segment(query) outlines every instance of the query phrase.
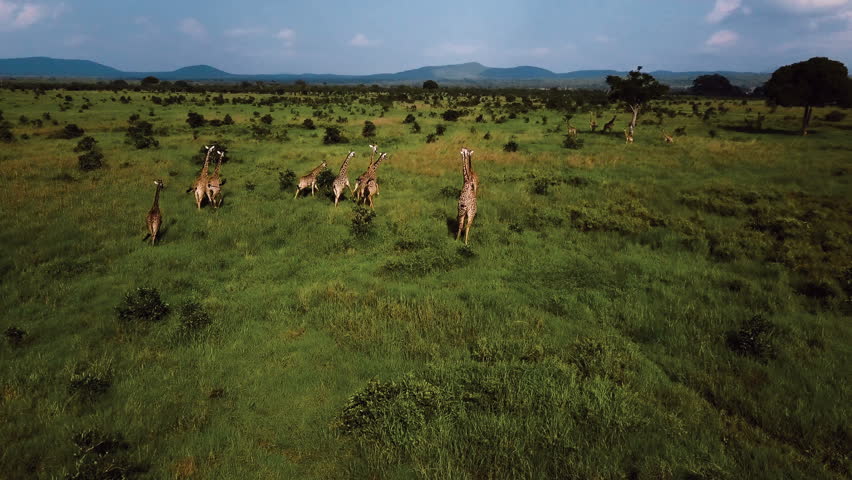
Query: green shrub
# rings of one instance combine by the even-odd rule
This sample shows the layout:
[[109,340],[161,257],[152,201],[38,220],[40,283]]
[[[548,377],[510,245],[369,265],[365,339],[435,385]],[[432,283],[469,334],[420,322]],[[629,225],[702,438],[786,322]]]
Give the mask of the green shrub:
[[364,126],[362,130],[362,136],[368,138],[375,137],[377,129],[374,123],[370,121],[365,121]]
[[201,330],[209,326],[212,322],[210,315],[205,311],[199,303],[195,302],[190,302],[181,306],[179,314],[180,316],[180,323],[179,332],[181,336],[188,337],[196,334]]
[[411,124],[416,122],[416,119],[414,115],[410,113],[405,117],[405,118],[402,123],[405,124]]
[[307,118],[302,122],[302,127],[309,130],[313,130],[317,128],[312,119],[308,118]]
[[288,169],[284,172],[278,172],[279,183],[279,187],[280,191],[289,191],[294,185],[297,177],[295,173],[290,169]]
[[511,140],[503,146],[503,150],[506,152],[517,152],[519,147],[517,143],[513,140]]
[[99,150],[92,150],[94,151],[89,151],[83,154],[78,157],[78,166],[81,171],[90,171],[102,168],[104,155]]
[[69,394],[78,396],[87,401],[91,401],[96,397],[106,392],[112,384],[109,378],[102,378],[91,372],[79,371],[74,373],[68,386],[68,390]]
[[366,237],[371,231],[373,226],[372,222],[376,215],[374,210],[365,206],[356,204],[353,208],[353,211],[351,223],[351,233],[356,237]]
[[125,142],[133,146],[137,149],[155,148],[159,146],[159,142],[153,138],[153,126],[150,122],[144,121],[138,121],[130,124],[127,129]]
[[426,138],[426,143],[433,143],[437,141],[438,137],[436,134],[432,133],[430,134],[428,134]]
[[22,345],[27,335],[27,332],[14,326],[10,326],[5,330],[3,334],[7,341],[11,346],[16,347]]
[[159,292],[154,288],[141,287],[125,294],[125,297],[122,303],[116,307],[116,312],[119,320],[126,323],[156,322],[162,320],[170,312],[170,306],[161,300]]
[[71,139],[83,136],[86,132],[75,124],[68,124],[59,132],[53,135],[53,138],[66,139]]
[[336,127],[325,127],[325,133],[323,139],[323,143],[327,145],[334,144],[348,143],[349,141],[346,137],[341,134],[340,130]]
[[76,146],[73,151],[78,152],[91,151],[95,149],[97,142],[93,137],[89,136],[85,136],[80,140]]
[[328,190],[332,188],[334,181],[336,177],[334,173],[327,169],[321,172],[317,177],[317,187],[320,189],[324,189]]
[[727,344],[731,350],[741,355],[752,357],[759,361],[764,362],[775,357],[776,353],[773,341],[777,330],[774,324],[767,320],[762,315],[758,314],[745,321],[736,332],[729,332],[727,339]]
[[130,445],[124,441],[121,434],[104,434],[96,430],[87,430],[73,436],[72,440],[77,449],[74,455],[75,461],[73,470],[65,476],[65,480],[123,480],[132,478],[147,472],[148,468],[144,465],[132,462],[129,458],[128,452]]
[[203,127],[207,122],[204,117],[204,116],[195,112],[190,111],[187,115],[186,122],[192,129]]
[[564,148],[578,150],[582,148],[584,144],[584,140],[577,135],[565,135],[562,145]]
[[457,121],[460,117],[464,115],[464,112],[450,109],[451,110],[447,110],[441,114],[442,119],[446,121]]

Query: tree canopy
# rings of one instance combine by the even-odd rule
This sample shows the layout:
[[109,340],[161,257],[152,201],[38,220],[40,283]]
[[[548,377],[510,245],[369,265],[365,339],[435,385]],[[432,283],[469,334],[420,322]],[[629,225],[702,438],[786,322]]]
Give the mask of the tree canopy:
[[428,80],[424,82],[423,81],[422,88],[425,89],[431,90],[435,89],[438,89],[439,87],[438,83],[433,80]]
[[660,97],[669,91],[669,86],[661,84],[652,75],[641,72],[642,67],[640,66],[635,70],[631,70],[626,78],[618,76],[607,76],[606,81],[610,88],[608,94],[609,101],[615,101],[624,103],[632,110],[633,116],[630,126],[630,133],[633,134],[637,118],[642,107],[650,101]]
[[715,96],[742,96],[744,93],[741,88],[733,85],[730,82],[725,76],[718,74],[699,75],[693,82],[693,86],[689,89],[691,93],[696,95]]
[[805,61],[796,63],[782,67],[775,71],[770,79],[765,85],[766,96],[781,106],[806,106],[817,107],[835,103],[844,103],[849,101],[851,84],[846,66],[842,63],[823,57],[815,57]]
[[808,60],[784,66],[775,71],[770,79],[764,86],[764,91],[768,99],[782,106],[800,106],[805,107],[802,126],[802,134],[806,135],[812,113],[812,108],[832,104],[849,105],[852,101],[852,82],[849,78],[847,68],[843,63],[823,57],[814,57]]

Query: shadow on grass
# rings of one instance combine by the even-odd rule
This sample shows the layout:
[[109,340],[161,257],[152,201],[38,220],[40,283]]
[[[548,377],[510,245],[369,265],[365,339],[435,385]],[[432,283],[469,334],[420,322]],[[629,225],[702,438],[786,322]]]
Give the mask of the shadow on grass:
[[[774,135],[797,136],[802,136],[800,130],[784,130],[772,128],[768,128],[756,129],[758,128],[739,125],[720,125],[717,127],[723,130],[742,133]],[[808,136],[817,135],[819,134],[819,130],[814,130],[808,129]]]

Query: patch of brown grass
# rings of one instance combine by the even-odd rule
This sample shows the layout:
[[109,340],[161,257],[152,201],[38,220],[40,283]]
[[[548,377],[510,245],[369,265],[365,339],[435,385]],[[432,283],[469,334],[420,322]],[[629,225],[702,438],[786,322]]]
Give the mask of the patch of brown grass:
[[175,478],[180,479],[190,478],[197,473],[198,467],[194,456],[190,456],[188,457],[184,457],[173,464],[172,469],[175,475]]

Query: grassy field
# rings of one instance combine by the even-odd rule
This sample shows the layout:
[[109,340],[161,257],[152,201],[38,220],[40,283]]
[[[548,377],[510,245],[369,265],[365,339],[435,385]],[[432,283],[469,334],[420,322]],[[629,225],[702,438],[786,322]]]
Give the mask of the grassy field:
[[[586,110],[574,114],[582,149],[563,148],[566,119],[534,99],[479,98],[460,92],[427,101],[389,102],[378,93],[354,89],[344,94],[254,94],[250,103],[231,103],[248,95],[225,94],[222,105],[197,93],[169,106],[153,104],[151,92],[0,91],[0,108],[16,139],[0,145],[0,279],[0,331],[0,478],[354,478],[850,478],[852,440],[849,362],[852,343],[852,116],[829,122],[831,109],[818,109],[811,136],[796,136],[802,109],[768,108],[762,102],[674,99],[640,118],[635,144],[626,146],[621,132],[630,116],[620,112],[613,135],[589,132]],[[334,176],[349,149],[356,151],[348,174],[352,180],[367,167],[370,142],[390,156],[380,168],[374,219],[354,208],[350,196],[336,209],[326,191],[298,198],[278,173],[304,174],[325,159]],[[214,141],[228,148],[222,209],[196,208],[188,188],[198,173],[198,151]],[[467,248],[453,238],[462,145],[472,149],[480,180],[479,209]],[[78,169],[77,139],[54,138],[72,123],[96,140],[105,166],[88,172]],[[166,229],[155,248],[141,241],[157,178],[167,185],[160,198]],[[150,122],[159,147],[137,150],[126,142],[128,117]],[[157,303],[131,305],[141,288],[156,290],[169,313],[151,319]],[[234,125],[188,127],[190,110],[212,120],[231,115]],[[339,127],[350,143],[323,145],[325,126]],[[447,109],[468,110],[458,121],[441,120]],[[366,119],[377,125],[376,138],[360,136]],[[403,120],[410,112],[422,130],[415,134]],[[601,106],[598,121],[602,125],[616,110]],[[661,137],[683,127],[670,146]],[[441,123],[447,132],[425,142]],[[301,127],[311,117],[319,129]],[[511,140],[519,150],[503,151]]]

